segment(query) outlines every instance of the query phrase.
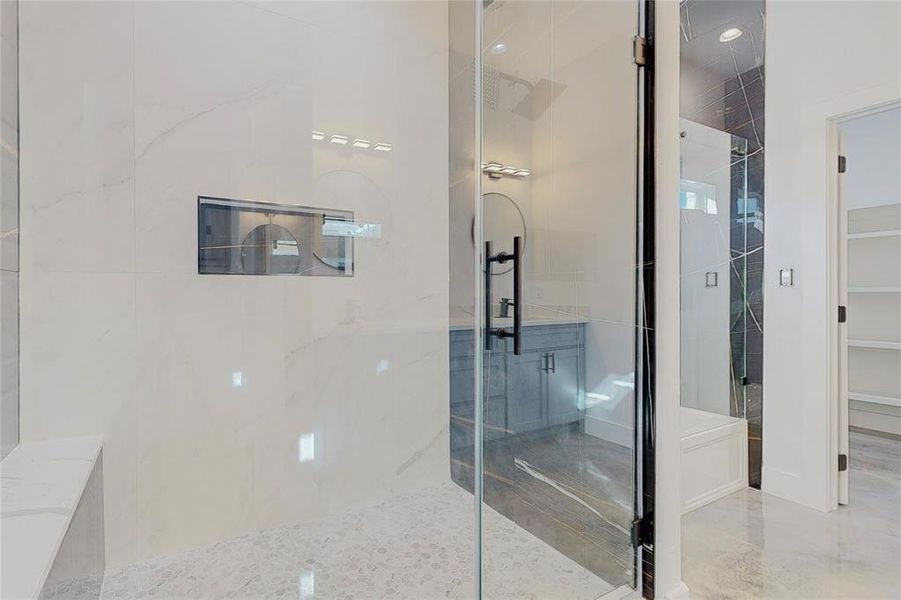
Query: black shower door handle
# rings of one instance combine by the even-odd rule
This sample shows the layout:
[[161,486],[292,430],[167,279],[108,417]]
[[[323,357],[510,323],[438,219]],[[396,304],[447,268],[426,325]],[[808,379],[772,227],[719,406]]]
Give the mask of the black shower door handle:
[[[513,253],[500,252],[496,255],[492,255],[492,241],[485,241],[485,257],[486,262],[484,291],[485,297],[486,349],[491,349],[490,341],[492,336],[500,338],[513,338],[514,355],[521,355],[523,301],[522,296],[522,238],[516,235],[513,239]],[[509,261],[513,262],[514,293],[512,302],[514,311],[512,332],[506,328],[492,328],[492,320],[493,303],[491,288],[491,267],[494,262],[503,264]]]

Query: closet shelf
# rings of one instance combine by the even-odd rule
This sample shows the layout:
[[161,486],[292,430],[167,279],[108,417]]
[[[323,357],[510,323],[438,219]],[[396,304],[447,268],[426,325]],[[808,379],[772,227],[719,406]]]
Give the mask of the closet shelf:
[[887,230],[867,232],[853,233],[848,233],[848,239],[862,239],[873,238],[888,237],[901,236],[901,229],[897,229],[895,230]]
[[856,392],[849,391],[848,398],[852,400],[870,403],[901,407],[901,398]]
[[901,350],[901,342],[889,341],[855,339],[848,339],[848,346],[851,347],[876,349],[893,350]]
[[869,293],[882,294],[901,293],[901,287],[848,287],[848,293]]

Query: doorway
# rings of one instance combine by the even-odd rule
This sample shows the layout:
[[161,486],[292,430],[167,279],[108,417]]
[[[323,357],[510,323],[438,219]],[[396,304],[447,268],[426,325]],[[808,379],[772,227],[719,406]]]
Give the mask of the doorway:
[[901,291],[901,106],[894,105],[861,113],[838,123],[838,157],[835,164],[838,174],[838,238],[839,351],[839,482],[838,499],[840,504],[852,504],[855,485],[867,486],[867,477],[879,472],[901,449]]

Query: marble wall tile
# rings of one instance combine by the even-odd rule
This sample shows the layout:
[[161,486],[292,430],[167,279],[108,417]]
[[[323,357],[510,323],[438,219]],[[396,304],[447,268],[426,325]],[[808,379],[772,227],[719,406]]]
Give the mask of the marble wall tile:
[[19,346],[19,273],[12,271],[0,270],[0,404],[0,451],[0,456],[5,456],[19,442],[19,419],[20,415],[19,370],[20,365]]
[[253,526],[254,457],[261,441],[274,434],[284,397],[283,358],[280,328],[283,321],[282,278],[202,277],[187,275],[139,274],[137,280],[137,324],[139,373],[137,418],[137,545],[141,556],[155,556],[233,536]]
[[5,457],[19,441],[19,330],[18,316],[19,224],[19,171],[18,64],[18,1],[0,3],[0,458]]
[[21,126],[23,130],[21,172],[21,227],[30,234],[22,237],[21,258],[23,271],[128,272],[134,269],[134,130],[132,36],[132,4],[99,2],[22,2],[20,14],[20,56]]
[[[31,11],[31,60],[26,103],[31,121],[74,94],[68,82],[105,75],[113,98],[134,114],[118,132],[129,139],[130,154],[119,149],[106,120],[77,120],[82,141],[111,136],[108,153],[97,160],[101,173],[114,172],[115,160],[127,155],[135,203],[128,230],[134,250],[129,264],[106,257],[113,241],[92,236],[77,260],[84,274],[69,273],[73,264],[32,261],[23,276],[27,309],[22,324],[28,338],[23,364],[30,399],[22,422],[30,438],[54,437],[74,429],[103,433],[107,562],[111,567],[212,542],[258,528],[316,516],[448,479],[447,410],[447,7],[439,3],[363,3],[353,12],[339,4],[137,3],[126,13],[114,3]],[[382,225],[381,237],[356,239],[354,278],[310,278],[197,276],[196,217],[198,194],[353,210],[358,221]],[[82,37],[103,21],[122,24],[117,33],[98,31],[99,48],[116,45],[134,88],[122,85],[116,60],[82,56],[53,90],[37,72],[60,48],[89,46]],[[313,129],[391,143],[391,153],[356,151],[310,140]],[[32,129],[32,144],[45,143],[58,154],[34,154],[32,160],[49,163],[76,150],[67,139],[60,145],[49,127]],[[300,438],[313,433],[311,461],[302,460]],[[39,222],[32,217],[24,230],[29,239],[39,239]],[[30,184],[28,202],[39,203],[43,181]],[[65,39],[46,50],[38,47],[50,32]],[[57,228],[65,212],[41,211]]]
[[199,195],[310,205],[311,91],[310,81],[311,27],[240,3],[136,3],[135,7],[135,74],[136,220],[137,271],[186,274],[196,272],[196,203]]
[[18,234],[19,222],[19,179],[18,162],[19,158],[18,75],[18,1],[10,1],[0,4],[0,85],[0,268],[17,272],[19,260]]
[[107,555],[125,561],[134,559],[136,472],[136,416],[138,381],[137,342],[135,336],[135,278],[134,274],[100,273],[45,273],[24,271],[21,275],[22,284],[21,345],[22,394],[21,421],[23,442],[83,435],[102,435],[104,447],[104,484]]

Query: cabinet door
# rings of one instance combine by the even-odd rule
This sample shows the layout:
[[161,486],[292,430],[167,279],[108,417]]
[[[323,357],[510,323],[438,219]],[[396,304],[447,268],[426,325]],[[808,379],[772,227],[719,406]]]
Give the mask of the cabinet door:
[[555,425],[565,424],[579,421],[581,400],[583,391],[582,386],[580,353],[577,348],[569,349],[548,351],[550,368],[546,378],[548,425]]
[[509,355],[507,395],[507,427],[511,434],[518,434],[542,428],[546,423],[546,415],[542,390],[544,374],[542,370],[544,358],[544,353],[538,352],[528,352],[519,356]]

